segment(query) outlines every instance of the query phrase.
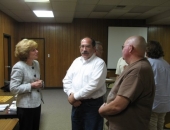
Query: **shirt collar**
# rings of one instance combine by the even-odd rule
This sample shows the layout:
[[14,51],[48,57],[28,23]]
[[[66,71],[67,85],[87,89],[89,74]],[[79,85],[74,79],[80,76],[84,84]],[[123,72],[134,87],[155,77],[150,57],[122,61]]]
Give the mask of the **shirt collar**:
[[93,59],[94,59],[95,55],[96,56],[95,52],[90,58],[86,60],[81,56],[80,60],[84,63],[88,63],[89,62]]

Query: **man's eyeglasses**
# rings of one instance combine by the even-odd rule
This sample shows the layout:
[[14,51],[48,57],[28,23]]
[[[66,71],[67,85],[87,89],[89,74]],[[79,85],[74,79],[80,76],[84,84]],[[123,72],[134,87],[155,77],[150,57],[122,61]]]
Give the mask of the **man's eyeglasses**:
[[87,49],[91,48],[91,45],[80,45],[80,49],[87,48]]
[[125,46],[122,46],[122,51],[124,47]]
[[125,48],[123,47],[130,45],[128,44],[122,46],[122,50]]

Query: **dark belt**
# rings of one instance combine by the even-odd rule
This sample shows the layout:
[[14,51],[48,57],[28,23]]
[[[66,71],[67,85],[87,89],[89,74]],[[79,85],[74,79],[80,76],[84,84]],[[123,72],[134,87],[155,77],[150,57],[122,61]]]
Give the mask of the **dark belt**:
[[83,102],[95,101],[103,99],[103,96],[100,97],[95,99],[91,98],[92,99],[85,99],[79,100]]

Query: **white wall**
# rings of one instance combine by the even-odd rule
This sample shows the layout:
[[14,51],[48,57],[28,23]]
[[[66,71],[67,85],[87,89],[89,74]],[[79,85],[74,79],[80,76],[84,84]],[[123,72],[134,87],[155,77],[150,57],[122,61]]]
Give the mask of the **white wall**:
[[110,69],[116,69],[118,59],[122,56],[122,46],[127,38],[134,35],[139,35],[144,37],[147,42],[147,27],[108,27],[108,51],[107,64],[107,68]]

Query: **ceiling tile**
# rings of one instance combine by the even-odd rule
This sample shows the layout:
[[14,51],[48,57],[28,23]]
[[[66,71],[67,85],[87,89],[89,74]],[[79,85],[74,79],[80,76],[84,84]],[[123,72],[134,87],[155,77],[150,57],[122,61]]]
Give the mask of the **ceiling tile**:
[[[139,19],[146,19],[148,22],[153,23],[157,23],[162,21],[162,24],[167,23],[170,10],[170,0],[50,0],[50,3],[25,3],[24,0],[0,0],[0,10],[16,20],[20,22],[31,22],[31,19],[35,22],[39,21],[44,22],[54,22],[65,23],[72,22],[74,18],[98,18],[103,19],[101,18],[110,19],[128,19],[132,18]],[[52,10],[54,13],[55,18],[51,19],[45,18],[41,19],[41,20],[34,15],[33,10]],[[132,11],[139,12],[145,12],[140,14],[128,13],[129,11],[132,12]],[[118,6],[126,6],[122,8]],[[108,11],[106,12],[103,11]],[[170,26],[170,21],[169,24]]]
[[51,4],[49,3],[31,3],[33,2],[29,3],[31,2],[27,3],[28,7],[33,10],[52,10]]
[[101,0],[97,3],[100,5],[119,5],[120,4],[122,0]]
[[146,0],[146,1],[141,3],[140,5],[143,6],[158,6],[162,4],[163,4],[169,0]]
[[20,17],[23,21],[24,22],[40,22],[38,18],[36,17],[34,17],[26,15],[24,16],[20,16]]
[[2,10],[2,12],[3,12],[11,17],[16,20],[20,22],[24,21],[19,17],[9,10]]
[[14,1],[8,2],[10,1],[6,0],[6,2],[1,2],[0,4],[4,6],[5,8],[10,9],[24,10],[30,10],[28,6],[23,2],[12,2]]
[[108,18],[113,19],[114,17],[114,19],[119,17],[126,13],[128,11],[124,10],[115,10],[117,9],[113,10],[106,15],[105,18]]
[[77,2],[79,0],[50,0],[50,2]]
[[113,14],[120,13],[126,13],[130,10],[120,9],[114,9],[108,13],[115,13]]
[[152,13],[157,14],[165,12],[165,11],[170,10],[170,7],[156,7],[146,12],[147,13]]
[[98,5],[94,8],[93,12],[110,12],[113,8],[115,6],[111,5]]
[[141,14],[135,17],[137,19],[146,19],[154,15],[154,13],[144,13],[142,14]]
[[168,1],[160,5],[162,7],[170,7],[170,1],[168,0]]
[[121,14],[109,14],[111,13],[108,14],[103,18],[108,19],[116,19],[121,16],[123,15]]
[[72,17],[66,17],[68,18],[64,17],[56,17],[56,22],[59,23],[70,23],[74,20],[73,19]]
[[52,6],[54,11],[75,11],[76,3],[74,2],[52,2],[51,4]]
[[95,5],[77,5],[76,8],[76,12],[80,12],[83,11],[81,12],[86,11],[93,11],[93,10],[95,7]]
[[122,15],[120,19],[131,19],[135,18],[135,17],[140,15],[142,13],[126,13]]
[[91,12],[77,12],[74,14],[74,18],[88,18]]
[[5,8],[0,2],[0,10],[5,9],[3,10],[7,10],[7,8]]
[[23,11],[25,12],[18,10],[9,10],[12,12],[16,15],[19,16],[27,16],[32,17],[30,16],[35,17],[36,17],[34,13],[30,10],[31,11]]
[[90,18],[102,18],[108,13],[106,12],[92,12],[89,17]]
[[161,24],[168,25],[169,25],[170,21],[170,17],[168,17],[164,19],[158,19],[160,20],[149,22],[151,21],[146,21],[147,24],[158,24],[163,25]]
[[77,0],[78,5],[79,4],[84,4],[82,5],[89,4],[87,5],[93,4],[97,4],[99,0]]
[[0,0],[0,3],[7,2],[20,2],[25,3],[24,0]]
[[61,12],[55,11],[53,12],[55,17],[73,17],[74,16],[74,12],[68,12],[64,11],[66,12],[59,11]]
[[154,8],[155,7],[149,6],[137,6],[133,8],[128,12],[131,13],[144,13]]
[[136,5],[136,6],[145,1],[143,0],[123,0],[118,4],[121,5]]

